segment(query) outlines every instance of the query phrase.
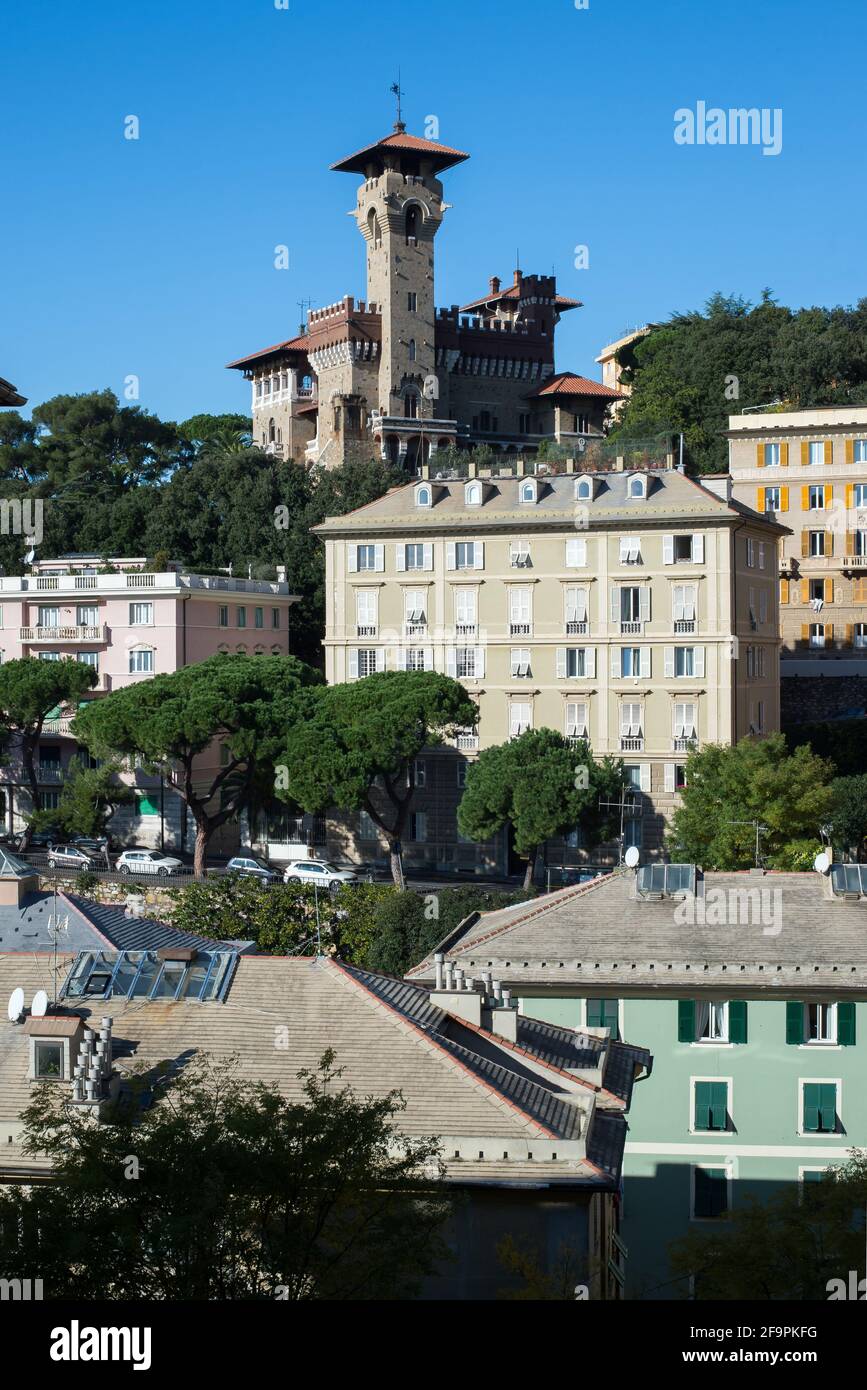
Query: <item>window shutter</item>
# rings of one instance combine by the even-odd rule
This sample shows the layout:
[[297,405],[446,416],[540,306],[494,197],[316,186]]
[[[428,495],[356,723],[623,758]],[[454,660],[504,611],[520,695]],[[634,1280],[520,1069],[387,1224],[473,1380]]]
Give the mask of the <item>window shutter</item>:
[[845,629],[845,646],[852,647],[854,643],[854,624],[846,624]]
[[556,675],[558,679],[564,679],[566,676],[566,649],[561,647],[556,649]]
[[610,649],[610,676],[613,678],[619,678],[621,670],[621,650],[617,647],[613,645]]
[[484,567],[484,543],[477,541],[474,544],[474,568],[481,571]]
[[809,602],[809,580],[805,579],[800,579],[800,602],[805,604]]
[[804,467],[808,467],[810,463],[809,450],[809,441],[802,441],[800,446],[801,466]]
[[760,441],[756,446],[756,467],[764,467],[764,446]]
[[351,574],[357,572],[358,565],[357,562],[357,546],[353,544],[348,546],[348,570]]
[[644,793],[650,793],[651,789],[651,764],[640,764],[640,790]]
[[788,466],[789,460],[789,446],[788,442],[782,442],[780,445],[780,462],[781,466]]
[[854,484],[850,483],[845,483],[845,507],[848,511],[854,507]]
[[664,564],[669,565],[674,563],[674,539],[673,535],[667,534],[663,536],[663,560]]
[[789,508],[789,490],[788,486],[782,486],[780,489],[780,512],[787,512]]
[[585,651],[585,663],[586,676],[589,678],[595,678],[596,674],[596,655],[595,648],[587,648]]
[[695,1041],[695,1000],[678,1000],[678,1041],[690,1043]]
[[350,678],[354,679],[358,677],[358,651],[352,648],[349,653],[349,670]]
[[834,1084],[825,1083],[819,1085],[819,1105],[823,1132],[833,1132],[836,1128],[836,1088]]
[[809,557],[809,533],[807,530],[803,530],[801,534],[801,557],[805,558]]
[[566,539],[566,566],[570,568],[579,567],[583,567],[586,562],[586,539],[582,537],[574,537]]
[[824,553],[827,558],[834,555],[834,533],[830,530],[826,530],[824,533],[825,538],[824,547]]
[[801,1045],[804,1040],[804,1011],[802,1002],[786,1001],[786,1045]]
[[432,543],[423,545],[423,564],[425,571],[431,571],[433,568],[433,547]]
[[447,542],[446,547],[446,564],[448,570],[456,570],[456,544],[453,542]]
[[588,999],[586,1002],[586,1027],[603,1027],[603,1001],[600,999]]
[[839,1045],[846,1046],[854,1046],[856,1039],[856,1024],[855,1005],[854,1001],[842,1001],[837,1003],[837,1040]]
[[824,442],[824,461],[825,465],[833,465],[833,441],[829,439]]
[[456,649],[452,647],[447,649],[446,658],[446,663],[447,675],[452,678],[456,678],[456,670],[457,666]]
[[640,675],[643,680],[651,677],[651,651],[650,647],[642,647],[640,650]]
[[728,1010],[729,1022],[729,1041],[733,1044],[747,1044],[747,1005],[745,1001],[730,1001]]
[[694,650],[694,671],[696,677],[704,677],[705,673],[705,647],[696,647]]
[[384,545],[379,544],[374,546],[375,554],[375,568],[376,572],[384,572]]
[[728,1088],[726,1082],[711,1082],[710,1089],[711,1125],[716,1130],[724,1130],[727,1126],[727,1110]]
[[824,587],[824,600],[827,605],[834,602],[834,583],[833,578],[825,578]]
[[824,626],[824,632],[826,644],[832,643],[834,639],[834,624],[826,624]]
[[851,465],[854,461],[854,439],[846,439],[845,444],[845,462]]
[[824,505],[826,509],[829,508],[833,500],[833,485],[827,484],[824,487]]
[[802,485],[801,490],[801,506],[803,511],[808,511],[810,506],[810,488],[806,485]]
[[640,616],[642,621],[648,621],[650,617],[650,605],[651,595],[649,587],[642,587],[639,592],[640,610]]
[[485,674],[485,649],[482,647],[475,647],[475,673],[477,678],[484,678]]
[[664,649],[664,678],[673,678],[675,673],[675,650],[673,646],[666,646]]
[[801,624],[801,640],[806,646],[809,642],[809,624]]
[[757,511],[761,513],[765,513],[765,495],[766,489],[761,487],[757,489]]
[[692,536],[692,561],[699,564],[704,563],[704,537],[701,533]]
[[620,605],[620,592],[617,587],[612,587],[610,594],[610,619],[612,623],[616,625],[619,623]]
[[788,603],[789,601],[789,580],[783,577],[780,581],[780,591],[779,600],[781,604]]
[[803,1127],[806,1132],[819,1132],[819,1095],[821,1088],[815,1083],[804,1084],[803,1093]]
[[433,653],[433,647],[424,647],[424,667],[425,671],[432,671],[434,668]]
[[675,764],[667,762],[664,766],[664,790],[668,793],[675,793],[675,788],[676,775],[675,768]]
[[402,543],[395,546],[395,562],[397,572],[404,572],[406,568],[406,556],[405,547]]

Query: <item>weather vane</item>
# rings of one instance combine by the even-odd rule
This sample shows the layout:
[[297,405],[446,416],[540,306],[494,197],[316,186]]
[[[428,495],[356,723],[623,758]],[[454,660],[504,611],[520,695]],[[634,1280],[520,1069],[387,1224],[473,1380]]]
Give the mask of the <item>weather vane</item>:
[[395,96],[397,104],[397,121],[395,127],[396,130],[403,131],[405,127],[402,117],[402,104],[401,100],[404,93],[401,88],[400,81],[400,69],[397,82],[393,83],[390,90]]

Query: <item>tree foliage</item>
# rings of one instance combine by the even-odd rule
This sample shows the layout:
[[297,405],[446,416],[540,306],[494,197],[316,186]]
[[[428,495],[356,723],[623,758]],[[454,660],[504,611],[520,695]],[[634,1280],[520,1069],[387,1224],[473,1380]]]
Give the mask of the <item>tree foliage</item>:
[[836,778],[832,784],[832,805],[830,817],[832,840],[835,847],[862,861],[867,837],[867,775],[861,775]]
[[[0,1190],[0,1274],[43,1279],[47,1298],[107,1301],[343,1300],[406,1298],[447,1253],[439,1233],[450,1208],[442,1187],[424,1175],[438,1160],[437,1142],[401,1136],[396,1124],[403,1105],[399,1094],[361,1099],[342,1083],[332,1053],[326,1053],[316,1071],[298,1073],[303,1086],[300,1099],[288,1100],[274,1088],[243,1080],[235,1063],[202,1056],[180,1071],[165,1065],[141,1077],[130,1102],[117,1104],[107,1123],[95,1124],[49,1085],[38,1086],[24,1116],[24,1151],[48,1155],[55,1179],[49,1184]],[[138,1096],[150,1093],[156,1102],[142,1111]],[[128,1174],[131,1154],[138,1164],[135,1181]]]
[[121,763],[109,761],[97,767],[88,766],[82,758],[73,756],[65,770],[57,807],[39,812],[32,820],[36,829],[46,826],[57,827],[64,836],[102,836],[106,834],[108,823],[120,807],[134,804],[136,799],[133,790],[120,780]]
[[716,869],[739,869],[754,866],[756,837],[754,821],[760,822],[760,854],[771,867],[789,867],[789,847],[797,843],[820,844],[820,827],[827,821],[832,801],[832,766],[802,745],[789,754],[783,735],[775,734],[763,739],[743,738],[736,746],[710,745],[687,755],[686,784],[668,835],[668,848],[675,858]]

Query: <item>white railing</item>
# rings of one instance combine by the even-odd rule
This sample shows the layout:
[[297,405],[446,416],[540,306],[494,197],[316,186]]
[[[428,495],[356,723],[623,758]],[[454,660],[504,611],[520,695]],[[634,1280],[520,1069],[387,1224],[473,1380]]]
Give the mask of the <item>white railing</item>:
[[566,622],[566,631],[567,635],[586,635],[589,630],[589,623],[585,620],[571,620]]
[[643,625],[642,621],[621,621],[620,626],[621,634],[628,635],[640,635],[643,630]]
[[19,640],[26,643],[57,642],[106,642],[106,628],[100,625],[96,626],[50,626],[20,627],[19,632]]
[[457,637],[476,637],[477,633],[477,624],[473,623],[471,624],[456,624],[455,632]]
[[531,635],[531,624],[527,622],[510,622],[510,636],[527,636]]
[[364,626],[356,626],[356,635],[360,638],[374,638],[377,634],[377,627],[374,625],[368,625]]
[[0,593],[15,594],[51,591],[72,594],[84,590],[112,594],[141,589],[169,591],[196,588],[279,595],[288,595],[289,587],[286,582],[261,581],[212,575],[197,575],[169,572],[119,572],[115,574],[44,576],[0,576]]
[[692,634],[696,632],[697,628],[695,619],[680,619],[674,621],[674,632],[677,634]]
[[673,750],[677,752],[687,752],[697,746],[697,740],[695,734],[688,736],[675,736],[673,739]]
[[72,717],[67,717],[63,718],[43,721],[43,733],[62,735],[69,734]]
[[644,740],[642,736],[627,736],[621,735],[620,742],[621,751],[630,752],[636,752],[643,751],[644,745]]

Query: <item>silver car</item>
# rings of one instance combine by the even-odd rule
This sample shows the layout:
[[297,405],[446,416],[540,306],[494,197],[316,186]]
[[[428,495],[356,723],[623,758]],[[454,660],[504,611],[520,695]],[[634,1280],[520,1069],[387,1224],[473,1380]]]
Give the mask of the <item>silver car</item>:
[[166,855],[156,850],[126,850],[117,858],[115,869],[122,874],[156,874],[160,876],[168,876],[183,868],[183,862],[178,858]]
[[295,882],[316,884],[331,891],[336,891],[345,884],[356,884],[361,881],[358,874],[351,870],[341,870],[329,862],[310,859],[292,861],[286,866],[283,877],[285,883]]

